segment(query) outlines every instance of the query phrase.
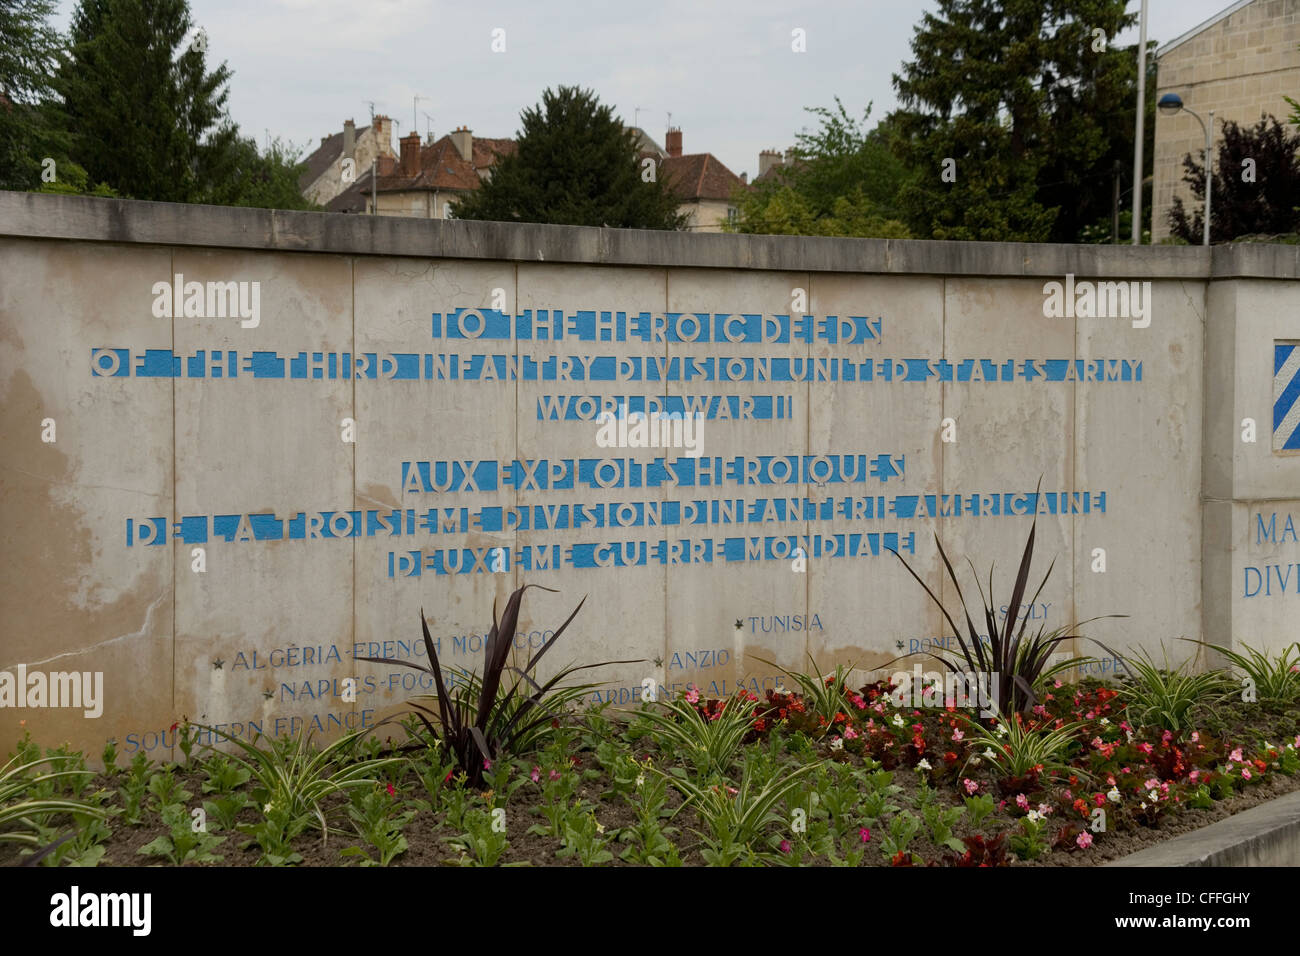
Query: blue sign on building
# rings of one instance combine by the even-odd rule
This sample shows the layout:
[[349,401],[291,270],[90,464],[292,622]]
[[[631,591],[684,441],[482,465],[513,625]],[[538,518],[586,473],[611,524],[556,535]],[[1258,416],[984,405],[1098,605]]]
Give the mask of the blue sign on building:
[[1300,343],[1289,343],[1275,342],[1273,393],[1273,451],[1300,451],[1300,377]]

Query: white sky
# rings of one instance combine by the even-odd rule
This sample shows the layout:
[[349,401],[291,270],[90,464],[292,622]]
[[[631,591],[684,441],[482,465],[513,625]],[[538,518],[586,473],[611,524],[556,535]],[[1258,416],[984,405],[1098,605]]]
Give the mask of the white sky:
[[[435,137],[463,124],[480,136],[514,136],[520,110],[539,101],[543,88],[565,84],[591,88],[629,123],[637,120],[662,145],[669,112],[683,131],[684,152],[713,152],[734,172],[756,174],[758,151],[791,145],[795,131],[812,124],[803,106],[831,105],[836,94],[854,116],[873,100],[873,121],[897,105],[890,78],[909,55],[914,24],[937,5],[927,0],[784,0],[573,0],[443,3],[392,0],[190,0],[194,19],[209,35],[209,63],[226,61],[233,71],[229,108],[245,134],[264,142],[266,130],[310,149],[349,118],[367,124],[370,106],[398,120],[401,135],[411,131],[413,96],[420,94],[418,130],[425,134],[428,113]],[[1230,5],[1232,0],[1149,0],[1148,38],[1166,43]],[[56,25],[66,30],[76,3],[60,0]],[[791,52],[791,30],[806,30],[807,53]],[[506,53],[490,52],[492,29],[505,29]],[[1136,43],[1136,29],[1115,42]]]

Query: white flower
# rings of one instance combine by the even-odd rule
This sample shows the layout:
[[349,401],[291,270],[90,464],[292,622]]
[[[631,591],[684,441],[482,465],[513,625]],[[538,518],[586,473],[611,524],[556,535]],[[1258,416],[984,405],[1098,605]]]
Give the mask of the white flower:
[[990,747],[985,750],[983,754],[986,758],[991,760],[996,759],[996,754],[994,750]]
[[1122,798],[1119,789],[1113,786],[1107,793],[1107,798],[1112,802],[1119,803]]
[[643,786],[645,782],[645,778],[644,774],[640,774],[636,777],[635,784],[638,789]]
[[1105,726],[1109,726],[1110,722],[1107,718],[1103,717],[1099,720],[1100,725]]
[[1036,823],[1043,819],[1043,814],[1036,810],[1030,810],[1027,814],[1027,819]]
[[969,762],[972,767],[976,767],[982,765],[982,761],[978,756],[973,756],[969,758]]
[[1158,801],[1159,797],[1158,792],[1153,788],[1147,795],[1149,799],[1153,802]]
[[270,813],[273,808],[273,802],[267,802],[263,808],[263,813]]
[[598,833],[603,833],[605,829],[604,825],[597,821],[595,825]]
[[1140,805],[1140,809],[1144,810],[1148,807],[1147,806],[1146,802],[1142,802]]
[[834,751],[838,751],[843,749],[843,740],[839,737],[835,737],[830,744],[830,749]]
[[903,720],[902,716],[897,714],[893,717],[892,722],[895,726],[902,727],[905,725],[905,721]]
[[928,771],[932,769],[931,764],[925,759],[921,759],[916,766],[916,769],[919,770]]
[[999,722],[997,726],[996,731],[997,735],[1001,736],[1005,736],[1008,732],[1005,724],[1000,722]]

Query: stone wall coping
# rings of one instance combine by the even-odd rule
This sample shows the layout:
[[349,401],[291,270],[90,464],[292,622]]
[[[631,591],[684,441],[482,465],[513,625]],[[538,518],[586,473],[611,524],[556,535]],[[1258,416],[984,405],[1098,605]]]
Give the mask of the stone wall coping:
[[298,252],[670,268],[756,269],[810,273],[893,274],[1062,278],[1067,272],[1081,278],[1205,280],[1243,278],[1300,279],[1300,246],[1276,244],[1238,244],[1213,247],[1049,244],[707,234],[518,223],[459,221],[182,204],[7,191],[0,191],[0,236],[61,240]]

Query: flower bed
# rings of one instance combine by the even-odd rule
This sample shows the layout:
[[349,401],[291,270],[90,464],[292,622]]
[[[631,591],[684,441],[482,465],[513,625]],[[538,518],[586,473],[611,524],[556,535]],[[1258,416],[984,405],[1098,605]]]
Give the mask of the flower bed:
[[[956,707],[898,707],[883,682],[852,690],[836,674],[805,690],[712,701],[693,691],[676,701],[620,713],[600,706],[552,723],[531,752],[485,760],[477,783],[413,721],[405,750],[375,739],[348,738],[321,753],[297,740],[227,754],[192,746],[193,728],[180,726],[183,756],[177,764],[151,765],[141,753],[121,769],[111,745],[104,755],[110,774],[88,772],[80,755],[39,752],[25,741],[8,767],[10,809],[26,799],[27,813],[0,815],[0,863],[14,864],[43,847],[45,865],[522,864],[547,865],[1089,865],[1115,858],[1300,787],[1300,715],[1292,702],[1248,703],[1222,696],[1191,706],[1182,730],[1134,726],[1126,685],[1051,682],[1027,714],[986,720]],[[39,800],[79,801],[78,810],[39,804]],[[288,767],[287,786],[266,785]],[[1066,742],[1050,747],[1053,732]]]

